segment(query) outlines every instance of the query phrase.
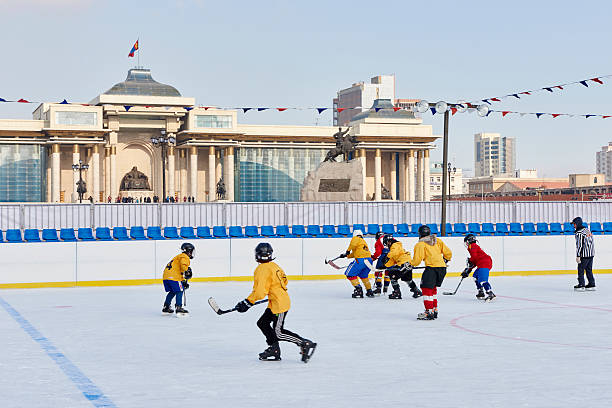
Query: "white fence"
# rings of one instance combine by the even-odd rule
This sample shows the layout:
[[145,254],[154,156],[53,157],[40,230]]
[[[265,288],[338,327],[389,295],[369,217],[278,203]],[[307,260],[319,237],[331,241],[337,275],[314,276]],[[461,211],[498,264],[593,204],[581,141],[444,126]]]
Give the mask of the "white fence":
[[[441,202],[402,202],[327,202],[305,203],[299,202],[277,203],[217,203],[131,204],[0,204],[0,230],[13,228],[24,229],[97,227],[134,226],[206,226],[223,225],[227,226],[315,224],[319,225],[404,223],[440,223]],[[612,202],[525,202],[449,201],[447,208],[447,223],[464,222],[490,223],[505,222],[567,222],[577,215],[589,222],[603,222],[612,221]]]

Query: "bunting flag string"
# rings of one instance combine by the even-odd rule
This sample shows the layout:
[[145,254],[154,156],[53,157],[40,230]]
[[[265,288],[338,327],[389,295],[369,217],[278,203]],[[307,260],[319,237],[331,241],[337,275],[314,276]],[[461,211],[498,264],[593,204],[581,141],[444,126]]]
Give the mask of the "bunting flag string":
[[490,110],[486,116],[490,116],[494,114],[501,114],[501,117],[504,118],[510,115],[520,115],[520,117],[529,116],[534,116],[539,119],[544,116],[549,116],[553,119],[560,117],[582,117],[587,119],[593,117],[605,119],[612,117],[612,114],[578,114],[560,113],[538,112],[521,112],[505,110]]
[[500,102],[504,99],[510,98],[521,99],[522,96],[530,96],[535,93],[540,92],[546,92],[553,93],[556,91],[563,91],[566,87],[574,85],[581,85],[588,88],[590,83],[594,84],[604,85],[603,79],[612,77],[612,73],[608,75],[601,76],[570,82],[529,90],[510,93],[505,95],[486,98],[471,101],[468,103],[478,103],[483,102],[492,105],[492,102]]

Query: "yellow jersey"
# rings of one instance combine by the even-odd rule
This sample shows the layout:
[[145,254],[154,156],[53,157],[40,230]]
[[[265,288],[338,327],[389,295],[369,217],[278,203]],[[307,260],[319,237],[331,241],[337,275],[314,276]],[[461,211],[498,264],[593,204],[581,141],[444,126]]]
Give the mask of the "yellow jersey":
[[184,253],[181,253],[173,258],[166,266],[163,272],[163,280],[183,281],[184,279],[183,274],[187,269],[190,265],[190,260],[189,256]]
[[410,252],[403,249],[401,242],[397,241],[391,245],[389,252],[387,256],[388,261],[385,264],[386,267],[390,267],[396,265],[400,266],[411,261]]
[[259,264],[254,273],[254,279],[253,292],[246,298],[251,304],[268,296],[269,301],[268,306],[274,314],[286,312],[290,309],[290,299],[287,290],[288,280],[283,270],[274,262],[268,262]]
[[446,267],[445,259],[449,261],[451,260],[452,254],[451,250],[439,239],[435,235],[432,235],[421,238],[414,248],[414,255],[411,261],[411,265],[417,267],[423,260],[426,266],[433,267]]
[[348,253],[347,256],[349,258],[370,258],[371,254],[367,245],[367,244],[363,238],[359,236],[356,236],[351,239],[349,246],[346,252]]

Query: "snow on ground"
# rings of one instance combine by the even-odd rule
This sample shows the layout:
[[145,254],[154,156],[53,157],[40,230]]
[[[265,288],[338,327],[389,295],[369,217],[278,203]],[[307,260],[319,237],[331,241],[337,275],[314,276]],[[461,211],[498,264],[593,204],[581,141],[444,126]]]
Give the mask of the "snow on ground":
[[[247,314],[215,315],[205,300],[213,295],[223,309],[231,307],[250,293],[250,282],[194,283],[188,291],[189,319],[160,315],[163,295],[161,286],[11,290],[0,291],[0,394],[3,407],[76,407],[101,406],[128,407],[373,407],[377,406],[446,407],[609,407],[612,393],[609,383],[612,373],[612,276],[597,275],[598,292],[573,293],[573,275],[532,277],[492,277],[492,285],[499,298],[489,305],[476,300],[472,280],[465,280],[457,296],[440,296],[440,318],[436,321],[416,321],[416,314],[423,310],[422,300],[350,299],[351,288],[347,281],[291,281],[289,287],[293,305],[286,322],[286,327],[320,344],[310,363],[301,363],[296,345],[281,342],[282,362],[259,362],[256,355],[267,346],[255,323],[265,305],[254,306]],[[84,397],[83,386],[104,394],[103,398]],[[443,289],[453,290],[459,278],[447,278]]]

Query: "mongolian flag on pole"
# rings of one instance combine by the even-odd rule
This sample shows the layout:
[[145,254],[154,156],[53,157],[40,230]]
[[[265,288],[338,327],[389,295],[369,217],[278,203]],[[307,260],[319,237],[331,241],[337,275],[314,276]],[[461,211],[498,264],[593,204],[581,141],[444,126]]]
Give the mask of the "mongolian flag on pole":
[[135,56],[135,52],[139,49],[138,43],[138,39],[133,46],[128,56],[129,57],[133,57]]

